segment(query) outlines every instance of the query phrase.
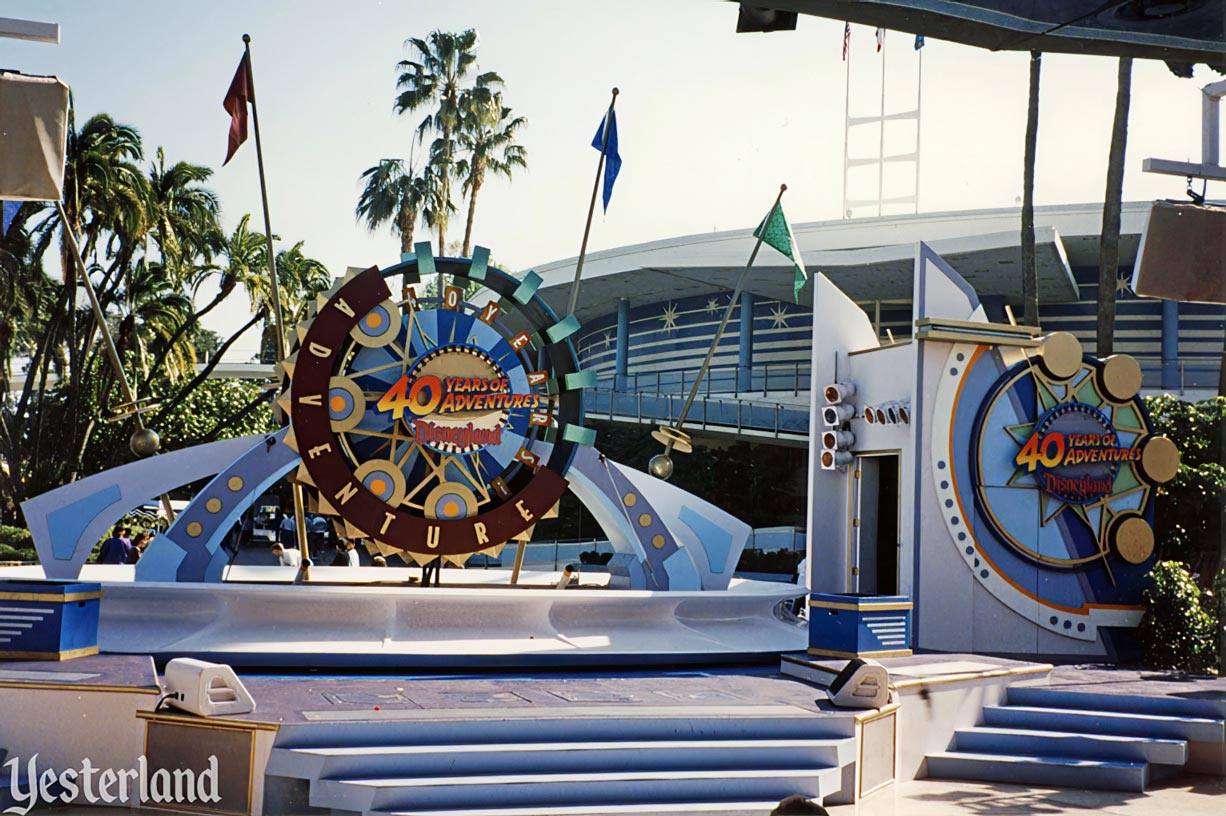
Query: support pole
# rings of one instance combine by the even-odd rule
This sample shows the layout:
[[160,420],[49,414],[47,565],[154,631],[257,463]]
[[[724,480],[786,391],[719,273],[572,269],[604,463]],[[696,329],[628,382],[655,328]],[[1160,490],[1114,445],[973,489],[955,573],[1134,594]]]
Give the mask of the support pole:
[[512,574],[510,580],[510,585],[517,585],[525,555],[527,542],[520,540],[517,544],[517,550],[514,560]]
[[[710,363],[729,322],[732,312],[740,304],[740,296],[749,273],[764,240],[765,228],[779,207],[782,196],[788,187],[781,183],[779,193],[763,224],[747,263],[739,277],[724,313],[723,317],[676,422],[674,429],[680,432],[707,372]],[[674,446],[674,439],[670,436],[665,448],[665,457],[670,454]]]
[[878,189],[878,216],[883,216],[885,154],[884,145],[884,133],[886,125],[885,110],[886,84],[886,51],[883,43],[881,49],[881,83],[880,106],[879,141],[879,166]]
[[849,44],[846,48],[845,69],[845,116],[843,170],[843,189],[841,218],[849,218],[848,205],[849,154],[850,132],[850,61],[851,57]]
[[[286,348],[282,306],[279,283],[276,272],[265,174],[262,152],[257,100],[250,46],[251,37],[244,33],[243,38],[251,96],[252,116],[265,229],[266,253],[271,285],[275,326],[276,349],[278,362],[283,362],[286,356]],[[301,485],[295,482],[292,486],[292,497],[296,531],[296,539],[303,561],[308,560],[310,555],[306,530],[305,507]]]
[[594,213],[594,209],[602,175],[608,145],[610,124],[619,90],[616,86],[612,90],[611,101],[605,117],[602,129],[602,143],[599,161],[590,201],[580,252],[577,263],[575,276],[572,286],[566,316],[572,315],[577,306],[581,277],[586,254],[591,224]]
[[[98,325],[104,349],[123,393],[124,398],[139,432],[146,429],[140,414],[140,408],[137,404],[135,394],[127,378],[111,334],[105,320],[105,315],[89,278],[86,265],[82,256],[77,238],[71,226],[61,200],[55,202],[57,212],[61,220],[62,231],[70,247],[73,259],[76,263],[80,279],[89,299],[94,318]],[[160,501],[169,523],[173,523],[175,516],[167,495],[161,495]]]

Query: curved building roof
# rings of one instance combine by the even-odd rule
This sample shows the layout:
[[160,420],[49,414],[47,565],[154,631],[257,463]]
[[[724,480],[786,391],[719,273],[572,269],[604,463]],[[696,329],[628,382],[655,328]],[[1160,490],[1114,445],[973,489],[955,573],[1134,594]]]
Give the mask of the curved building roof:
[[[922,240],[948,261],[982,295],[1002,295],[1009,301],[1021,300],[1020,207],[792,224],[793,230],[809,272],[823,271],[855,301],[910,300],[916,244]],[[751,228],[682,236],[591,253],[586,259],[577,315],[581,322],[608,313],[618,298],[628,298],[633,306],[667,299],[725,292],[733,288],[755,243]],[[1102,214],[1100,203],[1036,207],[1035,214],[1039,298],[1044,303],[1070,303],[1079,300],[1071,266],[1097,266]],[[790,261],[769,249],[759,254],[746,289],[762,298],[792,300],[792,271]],[[577,258],[567,258],[535,267],[543,282],[540,292],[555,310],[565,310]],[[1125,203],[1122,207],[1120,264],[1131,265],[1149,212],[1150,202]],[[806,287],[800,303],[811,304],[810,289]]]

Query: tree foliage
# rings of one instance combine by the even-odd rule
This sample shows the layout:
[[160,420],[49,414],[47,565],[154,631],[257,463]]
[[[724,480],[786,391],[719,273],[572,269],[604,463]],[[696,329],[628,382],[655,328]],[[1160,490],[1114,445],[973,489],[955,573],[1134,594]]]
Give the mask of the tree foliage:
[[1156,549],[1159,559],[1183,561],[1195,572],[1202,572],[1216,561],[1220,539],[1222,502],[1226,499],[1226,472],[1221,463],[1221,428],[1226,416],[1226,400],[1220,397],[1194,403],[1166,394],[1144,400],[1156,431],[1172,439],[1180,452],[1181,466],[1176,478],[1158,488],[1155,506],[1155,526]]
[[1163,561],[1156,564],[1149,576],[1144,594],[1147,610],[1138,631],[1143,660],[1152,668],[1177,670],[1200,674],[1216,673],[1219,661],[1218,648],[1219,607],[1212,591],[1202,590],[1183,564],[1175,561]]
[[[52,204],[25,202],[0,243],[0,459],[0,509],[6,522],[19,521],[19,502],[72,480],[132,459],[127,442],[135,427],[133,420],[105,421],[126,398],[103,347],[104,333],[113,337],[124,371],[137,396],[161,406],[143,417],[161,436],[164,449],[175,449],[230,436],[267,431],[272,418],[266,406],[272,394],[257,383],[216,381],[208,377],[242,335],[268,320],[271,311],[265,235],[251,230],[247,215],[228,236],[219,225],[220,201],[205,185],[213,173],[209,167],[168,159],[161,147],[148,167],[138,130],[100,113],[79,126],[70,110],[62,213]],[[276,266],[288,320],[332,281],[326,269],[297,244],[277,254]],[[223,338],[202,327],[200,320],[223,302],[245,296],[251,304],[251,319]],[[75,234],[105,318],[101,326],[78,291],[78,269],[65,229]],[[202,291],[217,291],[205,301]]]
[[[446,255],[452,248],[446,238],[451,215],[459,210],[453,195],[453,182],[457,182],[468,201],[464,237],[458,252],[467,258],[471,252],[477,198],[489,172],[511,180],[515,168],[527,168],[525,148],[516,142],[516,131],[527,123],[502,102],[503,79],[494,71],[479,72],[476,51],[480,40],[474,29],[456,33],[435,30],[425,38],[410,38],[404,42],[411,56],[399,63],[394,110],[401,115],[425,111],[416,128],[408,163],[396,158],[383,159],[362,174],[363,187],[354,215],[373,231],[387,224],[400,240],[402,254],[410,251],[419,220],[437,233],[439,253]],[[419,169],[413,160],[413,145],[428,145],[426,160]]]

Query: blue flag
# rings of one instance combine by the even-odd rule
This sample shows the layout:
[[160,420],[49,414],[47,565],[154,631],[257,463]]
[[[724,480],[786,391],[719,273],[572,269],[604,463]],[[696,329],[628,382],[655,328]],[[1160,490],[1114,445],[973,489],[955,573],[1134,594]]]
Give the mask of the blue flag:
[[[603,208],[606,213],[614,184],[619,173],[622,161],[618,151],[618,142],[615,112],[609,110],[607,117],[609,126],[607,146],[605,150],[605,162],[603,182]],[[604,146],[604,124],[603,120],[592,142],[594,149],[601,150]]]
[[22,202],[16,201],[4,200],[2,210],[2,223],[0,223],[0,237],[7,235],[8,230],[12,222],[16,216]]
[[914,49],[917,51],[923,48],[925,44],[925,39],[924,35],[917,35],[915,39],[914,45]]

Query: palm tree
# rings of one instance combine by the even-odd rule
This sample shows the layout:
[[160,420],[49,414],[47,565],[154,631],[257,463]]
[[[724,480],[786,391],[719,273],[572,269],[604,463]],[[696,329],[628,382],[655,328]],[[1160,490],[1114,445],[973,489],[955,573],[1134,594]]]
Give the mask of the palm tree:
[[[165,403],[151,424],[155,425],[161,419],[166,416],[206,379],[237,340],[258,323],[267,319],[271,312],[271,283],[267,275],[266,240],[263,234],[249,229],[250,215],[245,213],[233,232],[222,241],[221,252],[227,262],[220,269],[221,276],[218,294],[206,308],[196,313],[197,318],[219,303],[239,286],[243,289],[251,304],[252,317],[222,343],[212,357],[186,386],[172,399]],[[211,267],[202,271],[200,277],[195,283],[196,287],[219,270]],[[158,368],[154,367],[145,382],[151,381]]]
[[149,170],[149,198],[147,205],[150,235],[156,241],[164,265],[175,280],[183,280],[185,272],[181,267],[185,261],[199,257],[209,263],[220,242],[219,204],[216,194],[201,186],[214,173],[210,168],[181,161],[167,169],[163,150],[160,146],[157,151],[157,162]]
[[1122,192],[1131,90],[1132,57],[1119,57],[1116,103],[1110,148],[1100,244],[1100,262],[1097,299],[1096,354],[1100,357],[1107,357],[1113,353],[1118,277]]
[[468,197],[468,208],[462,255],[468,257],[471,251],[471,241],[477,197],[484,182],[487,171],[511,179],[514,167],[527,168],[525,147],[515,142],[516,131],[527,122],[523,117],[512,117],[510,108],[502,105],[501,93],[493,95],[490,105],[476,106],[468,113],[464,127],[459,134],[459,145],[466,155],[457,165],[457,174],[462,180],[462,190]]
[[[477,106],[490,104],[494,89],[502,85],[502,79],[494,71],[478,75],[471,86],[465,87],[461,84],[475,66],[478,35],[473,28],[458,34],[434,30],[427,39],[409,38],[404,44],[414,52],[415,59],[404,60],[397,64],[402,71],[397,80],[398,95],[394,104],[395,111],[401,115],[433,104],[433,109],[419,124],[416,132],[419,144],[429,132],[438,133],[438,138],[431,152],[431,161],[440,177],[442,199],[450,205],[450,177],[456,161],[457,136],[462,127],[465,112]],[[440,246],[445,247],[448,209],[445,205],[435,213]]]
[[176,287],[162,263],[149,263],[147,258],[141,258],[127,275],[128,285],[125,295],[130,309],[119,322],[116,346],[121,357],[130,351],[142,376],[148,376],[152,360],[162,358],[161,366],[171,382],[182,380],[194,369],[195,351],[189,339],[179,330],[193,313],[190,299]]
[[[194,267],[189,271],[181,267],[179,273],[187,278],[193,300],[203,284],[215,277],[219,278],[217,293],[209,303],[188,316],[168,342],[171,346],[198,325],[201,319],[224,301],[236,288],[241,287],[251,293],[268,285],[265,260],[266,244],[263,234],[250,231],[250,214],[245,214],[230,236],[210,239],[216,246],[216,251],[225,258],[224,266],[209,262]],[[162,367],[156,363],[146,375],[137,391],[146,393]],[[253,312],[257,309],[258,297],[251,297]],[[253,320],[244,330],[254,324]],[[259,296],[265,295],[261,289]]]
[[306,317],[307,308],[317,295],[327,290],[332,282],[332,276],[322,262],[304,255],[302,249],[304,242],[300,241],[289,249],[278,252],[274,260],[283,299],[283,307],[288,320],[300,321]]
[[[86,384],[82,378],[98,328],[91,314],[78,323],[76,307],[76,261],[63,230],[68,228],[79,238],[83,257],[90,257],[102,235],[109,233],[107,252],[114,259],[97,287],[104,310],[108,306],[120,284],[119,276],[132,258],[138,239],[146,227],[147,182],[137,163],[144,155],[140,137],[134,128],[118,123],[106,114],[95,114],[78,130],[73,109],[69,108],[63,189],[63,219],[56,208],[36,228],[38,258],[56,233],[60,236],[60,262],[66,284],[45,332],[46,339],[35,351],[30,377],[18,405],[17,414],[22,415],[33,391],[34,373],[40,371],[38,391],[45,389],[47,361],[56,356],[66,341],[69,379],[65,397],[67,419],[66,438],[77,441],[80,421],[85,412]],[[60,327],[66,318],[66,330]],[[34,432],[38,438],[42,426]]]
[[372,232],[389,221],[400,240],[401,254],[412,252],[415,227],[422,213],[430,213],[433,226],[433,213],[442,211],[442,182],[434,168],[428,166],[419,174],[405,170],[403,161],[399,159],[383,159],[377,165],[366,170],[360,178],[367,180],[354,213]]
[[1023,325],[1038,327],[1039,324],[1033,202],[1034,179],[1039,109],[1039,96],[1041,61],[1041,52],[1031,50],[1027,121],[1025,137],[1021,246],[1023,274]]

